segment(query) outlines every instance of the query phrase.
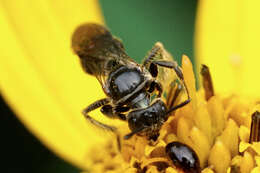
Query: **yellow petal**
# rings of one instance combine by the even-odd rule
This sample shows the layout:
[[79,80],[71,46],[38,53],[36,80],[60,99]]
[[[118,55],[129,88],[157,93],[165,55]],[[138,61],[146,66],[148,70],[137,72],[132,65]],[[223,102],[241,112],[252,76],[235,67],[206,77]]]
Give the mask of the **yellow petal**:
[[192,145],[192,146],[196,152],[200,160],[201,167],[204,167],[206,163],[210,150],[210,144],[207,136],[201,132],[198,128],[194,127],[193,127],[190,133],[190,137],[194,145]]
[[217,141],[213,147],[212,147],[209,158],[209,164],[213,166],[214,170],[218,173],[222,173],[226,172],[228,168],[231,161],[231,155],[228,149],[221,141]]
[[241,141],[248,142],[249,141],[250,131],[248,128],[242,125],[241,127],[240,125],[239,132],[239,137]]
[[253,142],[253,144],[251,146],[259,156],[260,154],[260,142]]
[[260,166],[256,167],[250,172],[253,173],[259,173],[260,171],[260,167],[258,167]]
[[207,136],[208,140],[210,143],[211,145],[213,140],[212,135],[212,133],[211,118],[206,107],[206,105],[199,105],[197,110],[195,116],[193,116],[193,121],[194,119],[195,124],[201,131],[203,133]]
[[191,103],[187,106],[192,105],[194,111],[196,108],[196,103],[197,105],[196,98],[196,94],[195,79],[194,75],[193,68],[192,64],[189,58],[185,55],[183,55],[182,58],[182,66],[184,78],[186,84],[190,95],[191,97]]
[[63,1],[42,1],[1,1],[0,5],[1,37],[1,54],[2,60],[0,64],[0,86],[1,92],[6,100],[13,109],[23,123],[45,144],[57,154],[77,165],[83,168],[85,168],[86,152],[90,145],[95,144],[97,140],[101,141],[96,132],[87,125],[83,117],[80,113],[83,108],[103,95],[97,81],[93,78],[85,75],[82,71],[77,60],[77,57],[71,54],[70,41],[71,34],[76,26],[83,22],[94,21],[101,23],[102,19],[97,2],[98,1],[85,1],[77,0],[71,1],[67,0]]
[[242,141],[239,143],[239,151],[240,153],[245,151],[245,150],[251,146],[252,145],[246,142]]
[[235,156],[238,152],[238,127],[236,123],[231,119],[229,119],[229,120],[226,127],[222,133],[222,134],[219,138],[226,146],[229,150],[231,152],[232,156]]
[[166,136],[165,140],[167,144],[171,142],[177,141],[178,139],[176,135],[172,133],[170,133],[170,134]]
[[175,169],[171,167],[169,167],[166,169],[166,173],[177,173],[179,172]]
[[211,117],[212,121],[211,120],[212,126],[212,137],[214,138],[219,135],[220,135],[221,131],[224,129],[225,125],[224,109],[220,99],[216,96],[212,97],[211,98],[207,104],[208,111]]
[[190,138],[189,139],[189,134],[191,129],[191,125],[188,123],[190,123],[186,118],[182,117],[181,117],[178,122],[177,129],[177,136],[180,141],[187,144],[187,145],[191,146],[192,142]]
[[260,31],[260,24],[259,19],[260,15],[259,11],[260,1],[243,1],[231,0],[227,1],[223,0],[213,1],[202,0],[199,3],[196,26],[195,51],[196,57],[200,62],[196,64],[204,63],[209,66],[212,73],[214,86],[217,92],[238,92],[236,93],[252,96],[260,96],[259,90],[260,86],[260,81],[254,79],[260,64],[260,60],[257,55],[258,45],[260,38],[259,29]]
[[159,173],[156,167],[154,166],[149,167],[151,168],[147,168],[149,169],[145,172],[150,173],[157,173],[158,172]]
[[232,159],[231,164],[233,166],[237,166],[237,167],[241,164],[243,157],[239,155],[236,156]]
[[250,105],[248,101],[246,99],[236,98],[237,99],[232,99],[231,104],[233,104],[233,106],[230,111],[229,116],[231,118],[239,125],[243,125],[249,128],[250,128],[251,121],[251,117],[247,115],[249,115],[249,111]]
[[202,173],[214,173],[214,171],[213,170],[209,168],[206,168],[202,170]]
[[145,156],[149,156],[157,147],[162,147],[163,149],[166,145],[166,143],[162,140],[161,140],[155,145],[157,146],[151,146],[149,145],[145,147],[145,151],[144,152]]
[[231,173],[231,168],[230,166],[227,170],[227,173]]
[[260,166],[260,156],[255,156],[255,158],[257,166]]
[[254,167],[254,160],[252,156],[249,152],[245,152],[243,157],[242,160],[242,164],[240,166],[240,171],[244,173],[250,173],[250,172]]

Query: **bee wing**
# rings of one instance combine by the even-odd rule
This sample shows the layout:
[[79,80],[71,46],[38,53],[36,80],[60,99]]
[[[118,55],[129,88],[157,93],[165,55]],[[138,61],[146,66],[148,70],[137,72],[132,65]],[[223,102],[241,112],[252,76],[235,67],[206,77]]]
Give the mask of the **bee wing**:
[[72,48],[75,54],[79,56],[82,67],[85,72],[96,77],[104,89],[106,79],[110,72],[112,71],[120,65],[124,65],[123,63],[130,59],[125,52],[122,42],[117,38],[115,38],[107,28],[101,25],[92,23],[88,23],[80,26],[76,29],[72,36]]
[[[175,72],[173,69],[167,68],[161,66],[157,66],[158,70],[158,74],[156,78],[157,81],[160,82],[163,88],[163,96],[165,97],[166,103],[169,106],[171,106],[175,103],[173,103],[175,100],[175,94],[179,87],[180,90],[181,85],[179,85],[179,81]],[[151,59],[150,63],[145,64],[146,69],[149,69],[149,67],[152,61],[157,61],[155,60],[162,61],[174,61],[174,60],[171,54],[163,47],[162,43],[158,42],[157,42],[149,53],[148,55],[155,53],[153,57]]]

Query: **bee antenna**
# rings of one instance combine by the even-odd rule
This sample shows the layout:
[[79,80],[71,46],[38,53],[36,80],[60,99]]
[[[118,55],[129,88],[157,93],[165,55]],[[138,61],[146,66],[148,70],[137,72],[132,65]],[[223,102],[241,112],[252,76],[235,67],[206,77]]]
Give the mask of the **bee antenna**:
[[190,102],[191,101],[190,97],[189,99],[183,102],[182,103],[171,108],[167,111],[167,116],[169,114],[177,109],[178,109],[184,106]]
[[130,139],[133,135],[138,133],[145,129],[144,127],[139,127],[141,128],[138,128],[128,134],[124,136],[125,141],[126,140]]

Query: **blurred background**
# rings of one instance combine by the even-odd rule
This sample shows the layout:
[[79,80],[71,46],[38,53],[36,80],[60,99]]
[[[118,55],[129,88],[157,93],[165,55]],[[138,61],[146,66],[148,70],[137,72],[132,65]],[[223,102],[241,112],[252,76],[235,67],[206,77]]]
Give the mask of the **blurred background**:
[[[126,49],[129,55],[140,63],[142,59],[152,47],[156,41],[162,42],[168,51],[171,52],[175,59],[180,63],[180,58],[182,54],[187,54],[190,58],[194,59],[193,44],[194,26],[197,1],[187,0],[163,0],[165,1],[137,0],[126,1],[116,0],[113,1],[99,0],[105,20],[107,26],[109,27],[113,34],[122,39]],[[16,172],[57,173],[61,172],[66,173],[80,172],[78,169],[60,159],[42,145],[40,141],[33,136],[19,121],[1,97],[0,102],[1,124],[0,128],[1,138],[1,154],[2,158],[1,167],[1,172]]]

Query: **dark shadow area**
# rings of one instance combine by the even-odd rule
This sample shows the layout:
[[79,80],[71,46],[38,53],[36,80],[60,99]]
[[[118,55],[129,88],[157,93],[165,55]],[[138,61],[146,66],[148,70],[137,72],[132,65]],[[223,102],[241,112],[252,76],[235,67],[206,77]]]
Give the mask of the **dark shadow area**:
[[6,173],[42,173],[75,173],[80,171],[62,160],[56,156],[41,144],[20,122],[4,101],[2,97],[0,97],[0,123],[1,121],[0,130],[1,141],[0,147],[1,159],[2,157],[1,166],[1,172]]

